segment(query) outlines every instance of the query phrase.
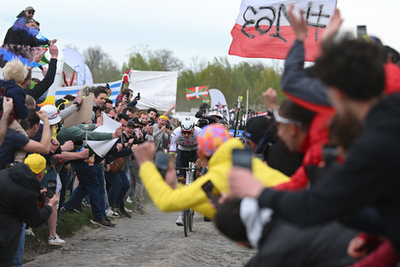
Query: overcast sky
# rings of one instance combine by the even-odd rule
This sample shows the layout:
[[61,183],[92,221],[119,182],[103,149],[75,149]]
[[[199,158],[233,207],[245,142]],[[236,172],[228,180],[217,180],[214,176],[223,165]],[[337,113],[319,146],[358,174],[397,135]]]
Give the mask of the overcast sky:
[[[134,46],[147,45],[152,50],[165,48],[173,51],[174,55],[185,62],[185,66],[189,67],[192,58],[197,56],[200,60],[211,61],[214,57],[225,56],[234,64],[244,59],[233,56],[228,56],[229,47],[232,39],[230,33],[238,14],[241,0],[203,0],[199,1],[185,0],[152,0],[140,1],[136,0],[124,1],[120,0],[108,1],[99,0],[95,1],[84,0],[78,1],[74,0],[64,1],[45,0],[33,1],[13,0],[15,1],[2,1],[2,6],[0,10],[0,30],[3,34],[0,38],[4,38],[5,33],[15,20],[16,15],[27,6],[32,5],[36,10],[35,17],[41,24],[41,31],[48,39],[57,38],[60,51],[68,44],[79,48],[80,52],[87,47],[98,45],[116,61],[121,68],[123,62],[127,62],[130,49]],[[400,51],[400,37],[397,29],[400,24],[400,0],[338,0],[338,5],[345,20],[344,29],[355,31],[357,25],[367,25],[368,33],[381,38],[383,42]]]

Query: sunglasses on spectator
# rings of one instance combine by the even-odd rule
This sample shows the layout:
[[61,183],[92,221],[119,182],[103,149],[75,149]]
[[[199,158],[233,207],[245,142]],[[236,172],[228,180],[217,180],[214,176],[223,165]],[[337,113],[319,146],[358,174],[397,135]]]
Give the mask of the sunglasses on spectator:
[[119,120],[119,118],[111,115],[109,114],[107,114],[110,118],[118,122]]
[[28,14],[32,14],[32,15],[36,12],[32,11],[28,11]]
[[189,135],[193,133],[193,131],[183,131],[182,129],[181,133],[184,135]]

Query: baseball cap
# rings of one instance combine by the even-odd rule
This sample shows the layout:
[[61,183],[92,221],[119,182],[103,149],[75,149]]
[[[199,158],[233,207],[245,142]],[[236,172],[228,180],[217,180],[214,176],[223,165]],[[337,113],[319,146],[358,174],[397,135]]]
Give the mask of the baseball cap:
[[128,120],[127,123],[127,127],[131,127],[136,128],[140,126],[134,124],[136,123],[132,120]]
[[[49,125],[54,125],[61,121],[61,117],[59,115],[60,112],[55,106],[51,105],[45,105],[39,110],[44,110],[47,114],[48,119],[49,121]],[[40,122],[43,123],[43,121]]]
[[132,119],[135,124],[135,125],[140,126],[145,126],[145,125],[141,119],[139,118],[134,118]]
[[35,13],[35,9],[31,6],[27,6],[29,7],[26,7],[24,11],[34,11]]
[[231,136],[229,132],[226,128],[221,125],[217,124],[212,124],[207,126],[202,129],[197,136],[198,147],[200,152],[201,153],[206,156],[212,156],[214,152],[218,149],[219,146],[231,138]]
[[246,129],[243,135],[248,139],[258,144],[262,138],[265,134],[265,133],[268,129],[269,125],[269,120],[267,117],[261,116],[257,116],[259,117],[253,117],[248,120],[246,124]]
[[45,170],[46,168],[46,160],[42,155],[35,153],[31,154],[30,154],[25,158],[24,163],[30,168],[33,173],[37,174]]

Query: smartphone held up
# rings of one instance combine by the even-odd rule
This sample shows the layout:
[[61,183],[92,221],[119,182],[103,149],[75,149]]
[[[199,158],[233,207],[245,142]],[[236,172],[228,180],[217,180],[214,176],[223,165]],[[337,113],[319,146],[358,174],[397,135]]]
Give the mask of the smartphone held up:
[[233,149],[232,154],[232,162],[233,166],[236,166],[249,169],[250,170],[252,170],[252,158],[253,154],[251,150],[247,149]]
[[208,180],[207,182],[202,185],[202,187],[203,191],[207,194],[208,198],[212,201],[216,208],[219,204],[219,199],[221,196],[220,192],[215,187],[211,181],[212,180]]
[[169,169],[169,163],[171,156],[164,152],[161,151],[157,152],[155,159],[155,164],[158,170],[164,179],[165,179],[165,176]]
[[47,190],[46,195],[48,198],[52,198],[54,195],[56,191],[56,188],[57,184],[56,180],[48,180],[47,186]]

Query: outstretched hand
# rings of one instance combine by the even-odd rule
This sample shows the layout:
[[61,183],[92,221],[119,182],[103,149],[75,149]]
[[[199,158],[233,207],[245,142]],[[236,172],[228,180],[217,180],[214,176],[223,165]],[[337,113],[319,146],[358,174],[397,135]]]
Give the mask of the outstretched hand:
[[59,202],[59,197],[57,192],[55,192],[54,196],[51,198],[47,198],[48,202],[48,205],[52,207],[57,206],[57,205]]
[[269,87],[262,95],[264,99],[264,102],[267,108],[270,109],[274,110],[277,109],[278,105],[277,94],[276,90],[275,90],[271,87]]
[[356,236],[356,237],[352,239],[349,243],[347,251],[348,255],[349,255],[354,258],[359,259],[367,255],[368,251],[366,244],[366,242],[363,238]]
[[155,151],[155,147],[153,143],[149,142],[145,142],[137,147],[134,152],[133,152],[139,166],[148,161],[152,161]]
[[13,104],[13,99],[8,97],[3,97],[3,110],[4,114],[8,114],[9,115],[13,109],[14,105]]
[[230,191],[225,198],[229,198],[234,197],[242,198],[247,197],[258,198],[264,188],[263,184],[258,180],[255,179],[249,169],[238,167],[233,167],[229,173],[229,181]]
[[53,43],[51,43],[49,47],[49,51],[51,56],[51,58],[56,59],[57,59],[59,51],[57,46]]
[[322,42],[324,43],[332,41],[332,40],[337,33],[343,21],[339,9],[336,8],[332,17],[328,25],[322,35]]
[[290,23],[294,31],[295,31],[297,40],[303,42],[306,37],[307,37],[308,27],[307,23],[304,18],[304,11],[300,9],[300,15],[298,18],[295,14],[294,9],[294,4],[289,5],[289,13],[288,11],[289,19]]
[[39,119],[43,121],[44,123],[48,123],[48,119],[47,114],[44,110],[40,110],[35,113],[38,115]]

